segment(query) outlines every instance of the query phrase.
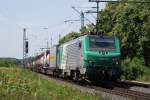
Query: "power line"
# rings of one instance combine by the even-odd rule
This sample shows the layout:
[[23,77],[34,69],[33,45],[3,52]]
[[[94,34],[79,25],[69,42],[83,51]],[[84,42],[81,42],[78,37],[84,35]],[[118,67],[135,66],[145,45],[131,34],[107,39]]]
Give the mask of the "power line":
[[97,8],[95,7],[75,7],[78,8]]
[[75,21],[81,21],[79,20],[66,20],[63,22]]
[[88,14],[92,15],[90,16],[93,17],[96,21],[96,16],[92,14],[96,13],[96,11],[87,10],[85,13]]
[[85,19],[94,26],[96,26],[92,23],[94,22],[91,22],[88,18],[84,16],[84,12],[81,11],[81,12],[76,9],[76,7],[72,6],[72,10],[73,8],[77,13],[81,15],[82,20],[81,23],[83,23],[81,25],[85,25],[83,24],[84,22],[82,22],[83,20],[83,16],[84,18]]

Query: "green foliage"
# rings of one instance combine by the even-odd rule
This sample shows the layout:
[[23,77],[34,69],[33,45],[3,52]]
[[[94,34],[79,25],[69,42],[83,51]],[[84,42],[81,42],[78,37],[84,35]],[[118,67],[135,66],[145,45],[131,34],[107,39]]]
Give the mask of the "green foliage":
[[150,68],[147,68],[146,66],[145,70],[146,74],[142,76],[137,78],[136,80],[139,81],[150,82],[150,75],[149,71],[150,73]]
[[80,91],[67,86],[62,84],[63,85],[56,85],[58,84],[51,82],[53,81],[48,81],[41,78],[41,77],[34,73],[28,70],[19,68],[13,68],[9,67],[11,68],[0,68],[0,99],[3,100],[94,100],[99,100],[99,96],[92,95],[87,93],[84,93]]
[[13,58],[0,58],[0,67],[8,67],[17,66],[21,65],[21,60],[20,60]]
[[69,33],[61,39],[59,43],[62,44],[69,41],[77,38],[83,35],[94,34],[95,33],[95,29],[93,28],[96,28],[92,25],[90,24],[88,25],[82,29],[80,29],[80,33],[75,32],[71,32]]
[[80,33],[72,32],[68,34],[61,39],[59,43],[62,44],[69,41],[79,37],[80,36],[82,35]]
[[[119,37],[121,41],[122,53],[122,57],[124,58],[128,57],[132,59],[134,57],[143,57],[146,65],[149,66],[150,66],[150,52],[149,54],[150,48],[150,7],[149,3],[141,3],[143,4],[137,3],[108,3],[106,7],[101,13],[99,17],[100,17],[100,22],[99,27],[104,33],[108,35],[112,35],[114,34],[118,37]],[[146,0],[142,0],[145,1],[147,1]],[[148,1],[150,0],[147,0]]]
[[95,26],[94,26],[90,24],[87,25],[87,26],[80,30],[82,32],[80,33],[84,35],[93,34],[94,36],[95,30]]
[[[125,79],[130,80],[137,80],[143,77],[148,78],[149,78],[150,73],[149,75],[149,73],[150,69],[146,67],[145,67],[143,59],[140,59],[135,57],[135,58],[132,59],[128,58],[122,61],[122,69],[123,73],[122,77]],[[147,81],[149,80],[144,80]]]

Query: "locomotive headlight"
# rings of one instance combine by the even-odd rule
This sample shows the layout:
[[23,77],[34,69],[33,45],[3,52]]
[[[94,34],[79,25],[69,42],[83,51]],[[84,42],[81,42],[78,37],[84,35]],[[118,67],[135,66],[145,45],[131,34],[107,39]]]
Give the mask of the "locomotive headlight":
[[118,65],[119,64],[118,59],[119,58],[112,58],[112,61],[116,64]]
[[89,61],[89,63],[92,63],[92,61]]
[[117,66],[119,63],[117,60],[116,62]]
[[89,64],[92,64],[92,61],[89,61]]
[[91,65],[94,65],[94,62],[93,61],[89,61],[90,66]]

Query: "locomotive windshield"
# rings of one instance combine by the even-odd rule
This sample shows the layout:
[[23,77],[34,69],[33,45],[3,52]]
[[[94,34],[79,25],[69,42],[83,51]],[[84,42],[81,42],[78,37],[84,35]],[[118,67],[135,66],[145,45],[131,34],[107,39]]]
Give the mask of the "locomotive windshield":
[[113,38],[108,38],[94,37],[90,37],[90,49],[95,50],[114,50],[115,48],[115,39]]

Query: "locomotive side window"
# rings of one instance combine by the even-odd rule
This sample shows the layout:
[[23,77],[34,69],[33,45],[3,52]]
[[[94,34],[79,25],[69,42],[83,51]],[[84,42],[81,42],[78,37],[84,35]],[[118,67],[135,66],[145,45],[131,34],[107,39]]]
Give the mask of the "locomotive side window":
[[115,39],[113,38],[106,38],[94,37],[90,37],[90,49],[95,50],[114,50],[115,48]]

